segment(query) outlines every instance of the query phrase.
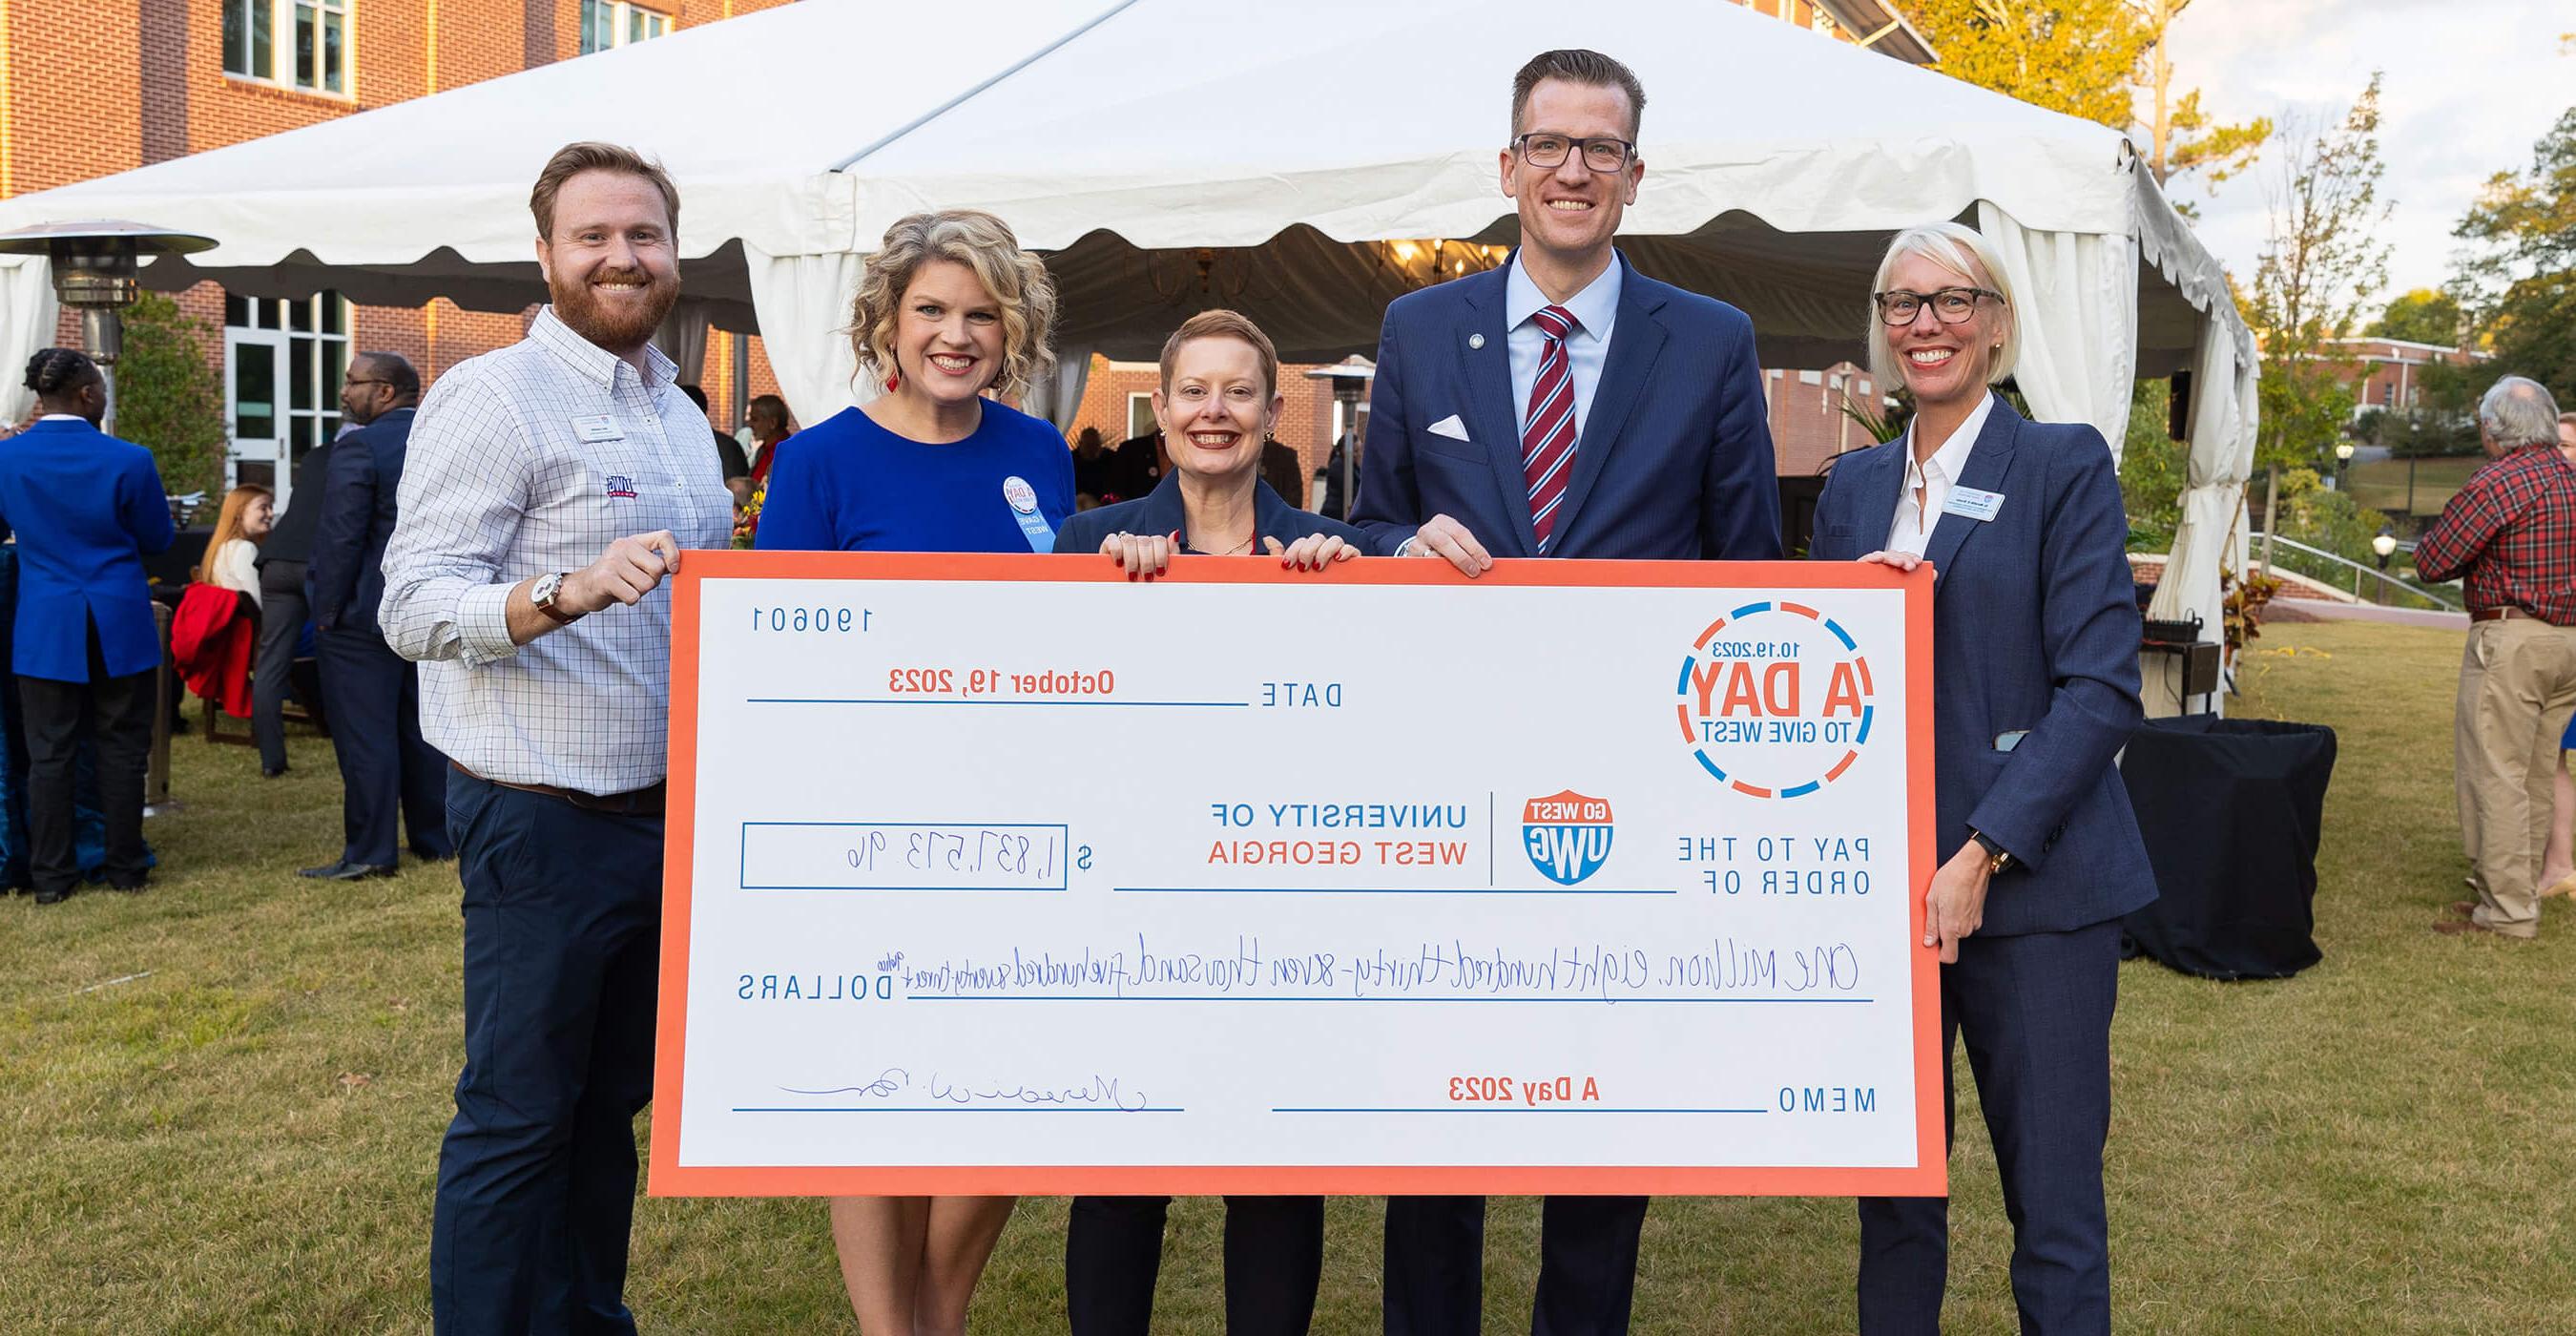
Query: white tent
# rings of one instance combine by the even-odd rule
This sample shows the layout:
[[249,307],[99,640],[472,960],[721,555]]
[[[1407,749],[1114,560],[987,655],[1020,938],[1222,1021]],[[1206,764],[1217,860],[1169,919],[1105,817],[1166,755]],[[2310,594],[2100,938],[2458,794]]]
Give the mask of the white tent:
[[[1890,230],[1929,219],[1964,218],[1996,241],[2023,299],[2022,389],[2041,416],[2095,423],[2118,450],[2135,376],[2194,370],[2191,493],[2158,613],[2218,619],[2217,565],[2251,454],[2254,351],[2218,271],[2115,131],[2006,99],[1732,5],[1671,0],[1599,6],[1565,34],[1562,9],[1521,0],[1316,0],[1293,6],[1223,0],[989,0],[971,10],[813,0],[0,204],[0,229],[74,218],[132,217],[216,237],[218,250],[149,266],[148,284],[174,290],[208,278],[252,296],[336,289],[361,303],[415,305],[439,295],[476,309],[515,310],[540,299],[525,194],[539,164],[564,141],[601,137],[655,153],[678,179],[687,306],[718,327],[759,331],[793,409],[810,422],[859,397],[841,327],[861,257],[893,219],[923,207],[988,207],[1049,258],[1064,298],[1058,345],[1074,368],[1091,352],[1147,357],[1184,313],[1215,304],[1245,308],[1297,359],[1372,351],[1384,301],[1428,278],[1432,238],[1508,244],[1512,211],[1496,187],[1512,69],[1543,43],[1579,40],[1627,60],[1650,91],[1639,138],[1648,173],[1622,244],[1646,271],[1734,302],[1754,317],[1766,364],[1815,367],[1858,354],[1868,276]],[[29,309],[38,266],[0,270],[0,315]],[[50,334],[13,318],[0,335],[0,366]],[[717,85],[749,94],[720,105],[702,95]]]

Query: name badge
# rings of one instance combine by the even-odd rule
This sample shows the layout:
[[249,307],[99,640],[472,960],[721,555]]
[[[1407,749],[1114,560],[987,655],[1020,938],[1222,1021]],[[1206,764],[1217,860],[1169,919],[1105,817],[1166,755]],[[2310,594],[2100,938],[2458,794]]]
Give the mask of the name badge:
[[609,442],[623,439],[623,434],[611,415],[602,414],[573,418],[572,424],[582,442],[588,444]]
[[1955,486],[1946,495],[1942,513],[1962,516],[1981,522],[1991,521],[1996,515],[2005,499],[2005,494]]
[[1003,482],[1003,496],[1032,551],[1041,555],[1053,553],[1056,533],[1039,511],[1038,499],[1032,485],[1018,476],[1010,476]]

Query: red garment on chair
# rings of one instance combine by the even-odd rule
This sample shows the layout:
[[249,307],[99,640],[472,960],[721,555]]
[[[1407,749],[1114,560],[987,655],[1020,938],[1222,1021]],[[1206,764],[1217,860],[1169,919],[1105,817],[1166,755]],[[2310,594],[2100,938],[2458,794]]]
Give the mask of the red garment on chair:
[[201,582],[188,585],[171,623],[171,649],[174,662],[192,693],[217,703],[230,717],[249,718],[253,710],[249,678],[256,637],[256,618],[245,614],[245,599],[239,592]]

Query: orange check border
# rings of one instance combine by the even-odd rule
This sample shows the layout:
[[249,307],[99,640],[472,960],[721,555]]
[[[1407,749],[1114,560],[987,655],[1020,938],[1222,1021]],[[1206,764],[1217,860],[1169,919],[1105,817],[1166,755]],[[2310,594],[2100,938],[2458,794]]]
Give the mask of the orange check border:
[[[692,1166],[679,1163],[686,1055],[697,776],[701,584],[714,579],[929,581],[1125,582],[1108,561],[1032,555],[817,553],[707,551],[688,553],[674,579],[664,915],[648,1189],[655,1196],[1176,1194],[1653,1194],[1676,1195],[1938,1196],[1947,1194],[1937,956],[1919,945],[1910,951],[1916,1159],[1910,1166],[1395,1166],[1381,1165],[869,1166]],[[1921,893],[1935,867],[1931,647],[1933,571],[1927,564],[1909,575],[1858,563],[1505,560],[1473,583],[1511,586],[1799,589],[1902,588],[1905,599],[1909,941],[1919,942],[1925,920]],[[1319,573],[1290,573],[1270,559],[1185,557],[1157,582],[1469,585],[1447,562],[1362,558]]]

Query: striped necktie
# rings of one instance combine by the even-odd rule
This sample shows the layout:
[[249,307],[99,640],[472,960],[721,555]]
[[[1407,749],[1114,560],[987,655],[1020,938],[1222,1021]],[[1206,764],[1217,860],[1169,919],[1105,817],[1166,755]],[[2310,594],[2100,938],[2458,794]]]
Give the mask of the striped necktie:
[[1541,357],[1530,395],[1524,439],[1524,470],[1538,553],[1547,554],[1552,531],[1570,476],[1570,465],[1576,449],[1575,406],[1565,339],[1580,323],[1562,306],[1542,307],[1531,315],[1542,337]]

